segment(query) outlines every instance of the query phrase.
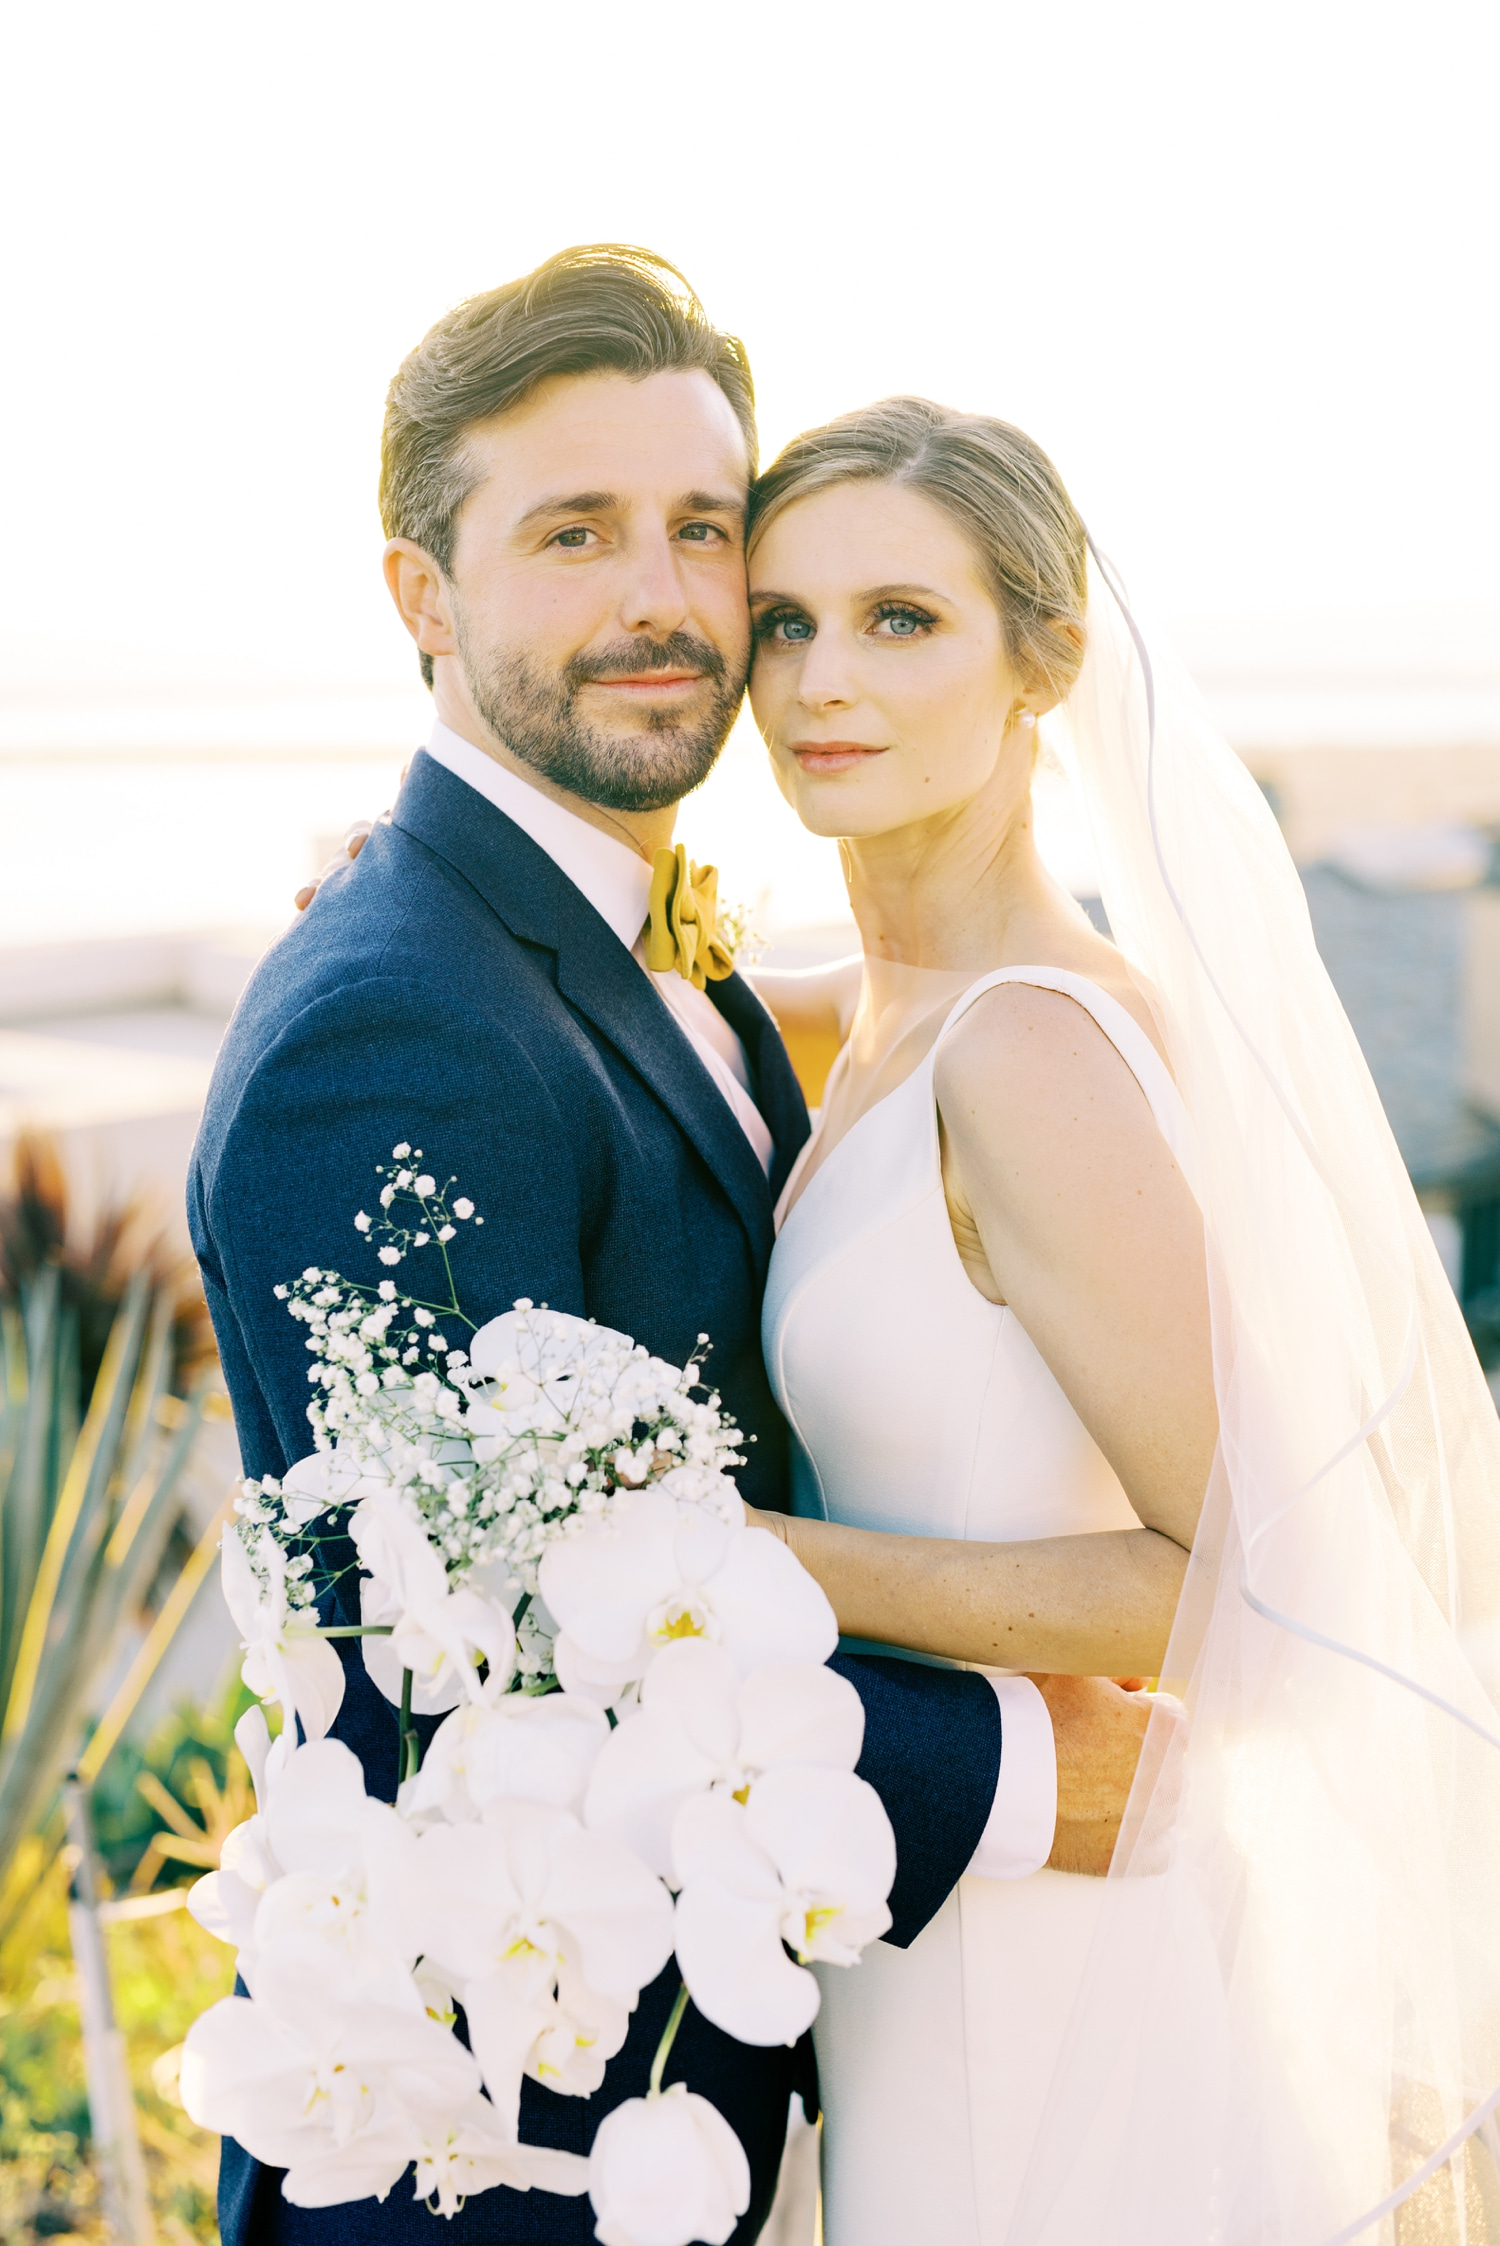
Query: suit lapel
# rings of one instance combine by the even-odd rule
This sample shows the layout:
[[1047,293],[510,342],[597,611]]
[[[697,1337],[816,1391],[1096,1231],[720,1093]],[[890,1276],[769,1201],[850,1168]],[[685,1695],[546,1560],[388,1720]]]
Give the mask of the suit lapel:
[[[730,1198],[763,1270],[772,1243],[772,1190],[742,1129],[665,1004],[607,924],[540,846],[470,786],[425,754],[415,758],[392,815],[395,824],[452,864],[515,936],[554,953],[558,991],[625,1059],[682,1128]],[[768,1028],[770,1019],[742,984],[740,990]],[[780,1166],[782,1151],[777,1125],[768,1114]]]
[[763,1266],[773,1239],[770,1185],[744,1132],[672,1014],[635,961],[595,914],[602,942],[568,942],[557,953],[557,987],[575,1011],[584,1015],[625,1057],[681,1125],[735,1204]]
[[752,1070],[753,1095],[773,1137],[774,1153],[768,1188],[774,1208],[798,1153],[809,1134],[810,1123],[805,1100],[782,1039],[771,1015],[749,984],[736,973],[724,981],[708,985],[708,994],[743,1044]]

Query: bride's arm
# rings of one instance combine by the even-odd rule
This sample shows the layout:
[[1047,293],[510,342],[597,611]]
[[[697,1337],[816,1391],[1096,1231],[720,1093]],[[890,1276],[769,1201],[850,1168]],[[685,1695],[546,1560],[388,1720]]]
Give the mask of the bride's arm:
[[785,1039],[807,1038],[831,1041],[835,1051],[847,1035],[859,997],[862,963],[857,955],[825,965],[806,969],[750,968],[745,977],[772,1015]]
[[1061,995],[1012,984],[982,999],[940,1054],[935,1082],[946,1145],[950,1195],[972,1222],[981,1277],[987,1262],[992,1299],[1007,1301],[1117,1474],[1142,1525],[1135,1529],[998,1544],[898,1536],[797,1519],[773,1522],[828,1592],[844,1633],[1003,1668],[1092,1675],[1159,1673],[1213,1457],[1217,1429],[1201,1217],[1136,1081],[1089,1014]]

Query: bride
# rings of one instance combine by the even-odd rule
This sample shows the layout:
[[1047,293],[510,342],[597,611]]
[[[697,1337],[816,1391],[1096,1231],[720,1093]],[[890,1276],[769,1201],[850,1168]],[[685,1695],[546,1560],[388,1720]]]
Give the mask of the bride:
[[[1045,455],[1004,423],[896,399],[796,439],[755,487],[749,529],[754,707],[782,789],[814,832],[839,837],[865,959],[828,973],[755,978],[789,1037],[841,1045],[815,1134],[785,1189],[763,1325],[770,1372],[801,1449],[796,1517],[756,1516],[823,1582],[848,1637],[994,1670],[1156,1685],[1137,1782],[1106,1879],[1051,1868],[1012,1883],[968,1878],[908,1953],[874,1944],[857,1969],[825,1971],[819,2023],[827,2246],[1500,2246],[1500,1424],[1371,1082],[1314,947],[1300,884],[1266,803],[1153,633],[1143,634]],[[1043,736],[1088,813],[1113,942],[1048,877],[1034,846],[1030,782]]]
[[[754,1515],[820,1579],[849,1637],[997,1670],[1164,1680],[1125,1831],[1104,1882],[1050,1869],[1011,1884],[968,1878],[908,1953],[876,1945],[856,1972],[825,1971],[818,2028],[828,2246],[1183,2246],[1499,2240],[1500,1948],[1493,1921],[1500,1750],[1500,1444],[1493,1407],[1358,1051],[1315,953],[1295,874],[1260,794],[1126,606],[1046,456],[1007,424],[896,398],[796,439],[758,484],[749,527],[754,710],[782,790],[810,830],[839,838],[864,964],[756,980],[788,1037],[843,1038],[815,1133],[784,1192],[763,1328],[772,1379],[800,1447],[796,1516]],[[1088,807],[1116,949],[1047,873],[1034,844],[1030,790],[1042,718]]]

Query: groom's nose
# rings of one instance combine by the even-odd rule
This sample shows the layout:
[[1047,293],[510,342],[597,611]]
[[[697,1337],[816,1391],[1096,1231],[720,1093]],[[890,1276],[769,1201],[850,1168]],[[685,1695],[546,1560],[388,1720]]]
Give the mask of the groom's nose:
[[661,639],[681,629],[692,612],[683,575],[681,554],[663,525],[638,532],[628,543],[622,558],[624,576],[619,603],[619,622],[630,632],[646,632]]

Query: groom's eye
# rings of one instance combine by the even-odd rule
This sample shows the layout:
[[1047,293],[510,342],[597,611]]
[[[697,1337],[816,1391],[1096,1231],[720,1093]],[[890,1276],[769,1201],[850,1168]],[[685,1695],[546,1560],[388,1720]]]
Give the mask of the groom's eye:
[[565,548],[576,550],[585,546],[593,533],[585,526],[570,526],[555,535],[554,543]]
[[684,541],[706,544],[724,541],[727,534],[721,526],[706,522],[696,522],[683,525],[678,535]]

